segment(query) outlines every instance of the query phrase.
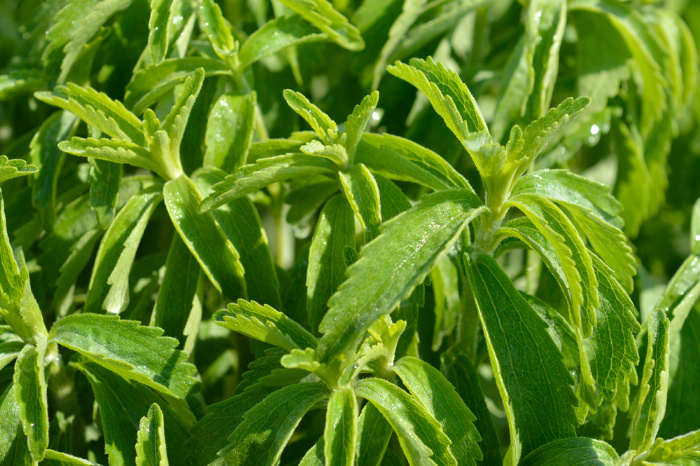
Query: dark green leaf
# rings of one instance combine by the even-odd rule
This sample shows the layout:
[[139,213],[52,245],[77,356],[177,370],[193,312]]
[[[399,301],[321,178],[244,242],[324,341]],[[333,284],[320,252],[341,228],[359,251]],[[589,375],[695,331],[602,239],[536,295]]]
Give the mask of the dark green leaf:
[[43,360],[46,347],[45,341],[37,348],[31,345],[26,345],[20,354],[15,365],[14,382],[14,393],[15,401],[19,407],[19,415],[24,432],[27,437],[29,450],[34,461],[38,462],[42,460],[49,443],[49,427],[47,399],[47,385],[44,373],[45,369]]
[[15,398],[16,386],[11,382],[0,397],[0,417],[3,423],[0,432],[0,461],[2,464],[22,466],[34,463],[28,447],[27,437],[24,435],[20,418],[20,404],[16,402]]
[[357,433],[356,460],[356,466],[379,466],[386,450],[390,439],[393,433],[393,429],[378,409],[371,403],[367,403],[362,410],[358,423]]
[[121,164],[106,161],[95,158],[90,158],[89,161],[91,168],[89,180],[90,184],[90,195],[91,205],[96,214],[98,223],[102,229],[108,229],[114,217],[118,194],[122,176],[123,168]]
[[524,466],[544,466],[554,464],[584,464],[588,466],[605,466],[616,464],[618,456],[614,448],[605,442],[589,438],[580,437],[576,438],[561,439],[551,442],[540,447],[528,455],[520,464]]
[[334,390],[328,402],[324,435],[324,456],[327,464],[342,466],[353,466],[355,462],[356,438],[358,419],[358,409],[356,397],[352,388],[347,387]]

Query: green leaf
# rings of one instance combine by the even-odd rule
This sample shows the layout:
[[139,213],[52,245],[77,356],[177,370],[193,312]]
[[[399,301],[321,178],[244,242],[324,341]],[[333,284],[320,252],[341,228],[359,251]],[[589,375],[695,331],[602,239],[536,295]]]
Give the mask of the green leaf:
[[641,453],[649,450],[655,439],[666,409],[668,383],[670,332],[670,321],[663,311],[658,308],[649,317],[647,321],[648,344],[642,377],[638,393],[633,405],[634,411],[631,427],[630,449]]
[[196,391],[199,383],[194,377],[196,370],[194,366],[186,362],[187,354],[175,349],[179,343],[173,338],[161,336],[164,330],[157,328],[140,326],[139,322],[121,320],[116,316],[89,314],[77,314],[60,319],[51,329],[50,337],[52,341],[80,353],[91,361],[127,379],[138,381],[162,393],[184,399],[188,395]]
[[442,117],[449,129],[453,132],[460,142],[464,142],[471,134],[479,134],[490,140],[487,126],[475,101],[470,92],[457,73],[446,68],[429,57],[427,61],[415,58],[410,60],[410,66],[397,61],[394,66],[389,66],[387,70],[392,74],[412,84],[428,97],[435,111]]
[[77,156],[92,157],[107,161],[123,164],[125,163],[133,166],[148,169],[162,176],[161,170],[159,166],[154,160],[150,152],[142,147],[124,140],[112,139],[100,139],[72,137],[70,141],[62,141],[58,146],[60,150]]
[[320,138],[325,145],[333,145],[338,137],[338,129],[336,124],[328,115],[313,104],[302,94],[285,88],[283,95],[288,105],[298,114],[307,121],[312,128]]
[[447,364],[447,356],[442,356],[442,371],[465,403],[476,416],[474,423],[477,431],[483,437],[479,447],[483,453],[483,464],[502,464],[501,445],[492,420],[481,386],[478,374],[471,361],[461,353],[451,362]]
[[325,446],[323,437],[320,437],[313,447],[309,449],[299,463],[299,466],[325,466],[325,462],[324,449]]
[[39,168],[30,164],[28,165],[25,160],[17,159],[9,160],[7,156],[1,155],[0,158],[0,183],[10,179],[33,174],[38,172]]
[[442,345],[445,337],[452,334],[461,316],[461,300],[459,294],[458,272],[456,267],[449,256],[443,256],[437,263],[431,272],[430,277],[435,303],[434,307],[435,319],[432,342],[432,347],[433,351],[438,351]]
[[352,388],[344,387],[333,391],[328,402],[324,435],[324,456],[327,464],[342,466],[351,466],[355,465],[356,435],[358,420],[358,409],[356,397]]
[[147,415],[141,418],[139,425],[139,430],[137,435],[136,452],[136,465],[141,466],[169,466],[167,452],[164,425],[163,413],[157,403],[153,403],[150,408]]
[[239,300],[236,304],[230,303],[227,310],[218,311],[213,319],[218,325],[290,351],[294,349],[315,348],[317,344],[316,338],[298,324],[283,314],[266,305],[262,306],[254,301]]
[[315,332],[327,309],[328,300],[345,278],[345,249],[349,247],[354,249],[355,241],[355,226],[353,212],[344,196],[337,195],[327,201],[320,214],[314,232],[309,251],[309,263],[306,277],[308,326]]
[[382,222],[381,213],[379,188],[374,178],[368,169],[363,164],[359,163],[353,166],[348,172],[339,172],[339,179],[345,195],[356,217],[365,233],[365,238],[367,242],[379,234],[379,228]]
[[667,440],[657,439],[652,448],[648,456],[644,458],[646,461],[667,463],[684,457],[693,453],[697,453],[700,449],[700,430],[696,430],[683,435]]
[[[214,218],[228,239],[239,253],[241,263],[245,271],[247,298],[281,309],[280,287],[273,260],[261,219],[255,206],[251,200],[245,197],[234,200],[211,212]],[[210,193],[213,185],[224,180],[226,175],[223,171],[205,167],[197,170],[193,175],[193,179],[204,196]]]
[[288,16],[282,16],[268,22],[251,34],[241,47],[239,53],[240,68],[243,69],[268,55],[285,49],[292,46],[315,41],[326,40],[328,35],[319,31],[295,14]]
[[520,464],[524,466],[543,466],[553,464],[583,464],[593,466],[605,466],[616,464],[618,457],[617,452],[607,443],[602,441],[584,437],[557,440],[543,445],[528,455]]
[[225,75],[230,75],[231,72],[227,65],[220,60],[202,57],[179,58],[167,59],[157,65],[140,70],[133,75],[131,82],[127,85],[124,103],[127,107],[132,109],[135,114],[139,115],[170,92],[178,85],[182,83],[198,69],[203,68],[206,77]]
[[240,256],[233,245],[226,237],[211,213],[198,213],[197,210],[202,200],[202,196],[193,181],[183,175],[166,183],[163,191],[166,207],[176,229],[187,246],[200,264],[204,272],[218,290],[228,299],[234,299],[238,297],[245,296],[246,290],[243,267],[239,261]]
[[[565,366],[569,368],[578,366],[581,360],[577,337],[574,329],[560,312],[553,308],[543,301],[535,297],[521,293],[531,306],[548,325],[547,331],[560,352],[562,353]],[[604,298],[601,297],[601,303]],[[621,342],[626,343],[624,339]],[[585,363],[588,364],[588,359]]]
[[469,281],[473,290],[485,336],[495,378],[506,410],[511,438],[508,460],[514,464],[537,448],[553,440],[575,436],[574,428],[576,421],[574,409],[576,399],[570,387],[574,382],[561,360],[561,355],[546,331],[546,324],[529,305],[493,258],[483,254],[467,263]]
[[700,297],[700,256],[694,255],[690,255],[682,264],[671,279],[656,305],[656,308],[664,311],[671,320],[670,332],[673,339],[680,332],[689,313],[693,305],[697,302]]
[[114,218],[115,210],[123,171],[123,167],[119,164],[90,157],[89,162],[91,166],[89,179],[90,185],[90,195],[91,205],[96,215],[98,223],[102,229],[107,229]]
[[[532,34],[525,34],[518,42],[506,65],[502,80],[499,99],[498,99],[493,120],[490,126],[494,141],[502,142],[514,124],[524,117],[527,107],[527,103],[533,87],[534,73],[532,66]],[[533,21],[528,21],[526,26],[531,26]]]
[[218,56],[224,58],[237,50],[237,46],[231,32],[230,28],[227,24],[223,16],[219,5],[213,0],[204,0],[199,8],[199,15],[201,27],[207,35]]
[[118,214],[105,234],[100,244],[93,269],[85,305],[86,312],[97,313],[107,312],[113,314],[118,314],[125,310],[129,303],[129,277],[132,265],[144,231],[153,212],[162,199],[161,191],[159,185],[146,189],[131,198]]
[[269,395],[261,402],[244,414],[244,420],[228,438],[229,446],[220,452],[220,458],[212,464],[234,464],[242,466],[272,466],[279,462],[282,451],[302,417],[315,406],[325,401],[329,397],[329,392],[325,385],[320,383],[301,383],[285,387]]
[[48,466],[99,466],[98,464],[78,457],[61,452],[56,451],[51,449],[47,449],[45,457],[41,464]]
[[355,107],[352,113],[345,122],[346,146],[348,156],[350,163],[352,163],[359,143],[370,119],[371,119],[378,102],[379,94],[375,90],[372,94],[365,96],[360,104]]
[[356,460],[356,466],[380,466],[383,457],[393,433],[393,429],[379,410],[371,403],[367,403],[362,410],[358,423],[357,433]]
[[352,353],[362,339],[368,327],[382,316],[390,313],[403,300],[408,298],[415,287],[423,281],[437,261],[456,241],[464,227],[484,210],[479,200],[472,192],[464,190],[452,190],[424,196],[419,204],[385,223],[380,230],[382,234],[363,248],[358,261],[350,267],[347,279],[329,301],[330,309],[321,323],[320,330],[324,335],[320,342],[320,352],[324,361],[328,361],[344,353]]
[[216,208],[235,199],[255,192],[272,183],[283,181],[296,177],[335,173],[337,169],[335,164],[324,158],[302,154],[290,154],[258,160],[255,164],[243,166],[236,174],[227,176],[224,181],[213,186],[214,192],[205,199],[200,208],[204,212]]
[[99,410],[106,451],[109,457],[109,465],[136,465],[136,452],[134,448],[138,440],[137,432],[141,418],[146,415],[152,405],[157,402],[163,413],[166,440],[170,451],[170,456],[176,458],[184,458],[186,453],[183,447],[188,436],[187,425],[182,423],[174,408],[147,387],[127,380],[92,362],[81,362],[73,365],[83,373],[92,387]]
[[44,373],[44,355],[46,348],[46,342],[41,342],[38,348],[31,345],[26,345],[18,357],[14,374],[14,393],[15,401],[19,406],[19,415],[24,432],[27,437],[29,450],[35,462],[42,460],[49,443],[49,427],[47,397],[47,385]]
[[11,382],[0,396],[0,417],[3,421],[3,427],[0,431],[0,460],[3,464],[14,465],[26,465],[34,463],[28,447],[27,437],[24,435],[20,418],[20,404],[16,402],[16,394],[17,388],[15,384]]
[[164,329],[164,335],[176,338],[180,341],[180,347],[189,353],[186,342],[196,338],[197,328],[190,328],[189,324],[193,319],[198,324],[201,319],[202,307],[201,296],[201,269],[197,261],[179,236],[175,235],[172,241],[165,266],[165,270],[151,318],[151,325]]
[[700,197],[696,202],[693,208],[691,220],[690,233],[690,245],[691,253],[695,255],[700,255]]
[[204,156],[204,165],[216,167],[221,169],[228,173],[233,173],[245,164],[255,125],[256,93],[252,92],[245,95],[239,95],[228,93],[220,96],[212,108],[207,121],[205,138],[206,150]]
[[279,1],[324,33],[332,40],[342,47],[352,51],[358,51],[363,49],[365,45],[360,33],[356,27],[349,23],[345,17],[333,8],[333,5],[326,0],[281,0]]
[[79,86],[73,83],[69,83],[65,86],[58,86],[51,92],[39,92],[35,94],[36,98],[48,104],[70,111],[89,125],[114,138],[122,139],[143,147],[147,144],[143,134],[142,122],[119,101],[113,100],[103,93],[98,92],[92,88]]
[[467,180],[439,155],[422,146],[407,139],[385,133],[381,134],[365,133],[358,146],[355,158],[355,163],[362,163],[374,172],[379,173],[391,179],[414,182],[438,191],[449,189],[461,189],[472,190]]
[[423,406],[442,426],[443,430],[451,442],[450,449],[459,465],[476,464],[476,460],[481,461],[483,457],[477,443],[482,440],[473,423],[476,418],[456,392],[454,388],[439,371],[424,361],[414,357],[406,356],[401,359],[394,365],[393,370],[401,379],[412,395],[420,401]]
[[368,400],[377,408],[390,424],[397,435],[402,448],[411,466],[426,465],[436,465],[445,466],[458,464],[449,448],[450,440],[442,430],[441,426],[421,404],[406,392],[394,385],[382,379],[368,378],[360,381],[356,386],[355,391],[357,395]]
[[168,54],[169,27],[173,20],[173,16],[176,9],[180,4],[179,0],[172,1],[158,0],[151,0],[151,13],[149,21],[149,25],[148,48],[150,52],[152,63],[156,65],[162,62]]

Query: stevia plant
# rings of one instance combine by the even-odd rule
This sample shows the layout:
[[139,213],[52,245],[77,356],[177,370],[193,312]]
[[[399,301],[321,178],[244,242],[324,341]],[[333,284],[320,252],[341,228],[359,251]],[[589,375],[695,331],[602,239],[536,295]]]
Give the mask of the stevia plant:
[[0,4],[0,152],[0,302],[0,463],[5,464],[459,465],[478,464],[694,464],[700,460],[697,345],[700,280],[700,193],[691,175],[697,172],[697,50],[700,10],[694,3],[599,0],[301,1],[30,0]]

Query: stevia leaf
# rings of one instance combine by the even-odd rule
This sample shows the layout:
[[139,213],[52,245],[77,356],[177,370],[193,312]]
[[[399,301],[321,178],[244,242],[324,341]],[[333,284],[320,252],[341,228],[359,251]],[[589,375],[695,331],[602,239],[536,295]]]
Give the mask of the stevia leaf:
[[283,449],[303,416],[316,405],[325,401],[329,395],[329,391],[323,383],[302,383],[285,387],[269,395],[261,402],[244,414],[244,420],[231,435],[228,440],[228,446],[220,452],[220,457],[212,464],[236,464],[241,466],[256,465],[271,466],[278,463]]
[[374,172],[379,173],[391,179],[414,182],[438,191],[448,189],[461,189],[472,190],[467,180],[439,155],[420,145],[406,139],[386,133],[382,134],[365,133],[359,143],[355,157],[355,162],[364,164]]
[[45,457],[41,464],[48,466],[99,466],[98,464],[79,457],[56,451],[51,449],[47,449]]
[[524,466],[542,466],[555,463],[564,464],[584,464],[592,466],[604,466],[614,464],[618,461],[618,455],[614,448],[607,443],[600,440],[582,437],[556,440],[543,445],[528,455],[520,464]]
[[381,412],[396,433],[402,448],[411,466],[426,465],[458,465],[457,461],[449,449],[450,440],[443,431],[441,426],[420,403],[400,388],[382,379],[368,378],[360,381],[356,386],[355,391],[357,395],[368,400]]
[[18,357],[13,378],[15,402],[19,405],[19,415],[28,443],[28,448],[35,463],[42,460],[49,443],[49,427],[47,399],[47,384],[45,378],[44,355],[46,348],[45,340],[37,347],[27,344]]
[[4,368],[18,357],[25,345],[25,342],[21,340],[18,336],[14,334],[7,329],[0,328],[0,369]]
[[244,269],[240,262],[240,256],[233,245],[226,237],[211,213],[198,213],[197,210],[202,200],[202,196],[193,181],[183,175],[166,183],[163,191],[166,207],[176,229],[187,246],[200,264],[204,272],[218,290],[228,299],[234,299],[245,295],[246,289],[244,278]]
[[558,311],[536,297],[521,293],[530,305],[548,325],[547,331],[557,347],[562,354],[564,363],[568,368],[577,366],[581,360],[579,351],[578,342],[575,331],[562,314]]
[[637,127],[617,121],[613,122],[612,147],[618,161],[618,168],[614,192],[615,196],[624,207],[620,215],[624,221],[624,230],[629,235],[637,235],[642,222],[649,216],[651,210],[650,206],[651,192],[654,188],[652,177],[644,157],[644,143]]
[[194,376],[196,371],[193,365],[186,362],[188,355],[176,349],[178,342],[173,338],[161,336],[163,329],[141,326],[135,321],[121,320],[116,316],[89,314],[77,314],[60,319],[52,328],[50,334],[51,341],[78,352],[91,361],[128,380],[135,380],[162,393],[183,399],[198,388],[199,383]]
[[162,62],[168,54],[169,27],[172,22],[174,13],[180,3],[179,0],[170,1],[160,0],[151,0],[151,13],[149,21],[149,25],[148,48],[150,52],[152,63],[156,65]]
[[[298,188],[293,188],[285,195],[284,202],[290,206],[286,219],[288,223],[293,224],[300,223],[304,225],[309,221],[318,208],[324,205],[328,199],[341,188],[336,181],[319,179],[305,184]],[[350,210],[353,220],[352,211]]]
[[267,305],[263,306],[253,301],[238,300],[236,304],[230,303],[227,310],[218,311],[214,316],[213,321],[221,326],[259,340],[285,349],[289,352],[293,349],[315,348],[317,344],[316,338],[298,324],[279,312]]
[[227,176],[223,181],[213,186],[214,192],[203,201],[200,207],[200,211],[206,212],[238,198],[255,192],[272,183],[283,181],[296,177],[335,173],[337,169],[335,164],[324,158],[302,154],[288,154],[259,160],[254,164],[244,166],[236,174]]
[[576,420],[574,409],[576,399],[570,387],[574,382],[561,360],[561,355],[546,331],[546,323],[541,319],[517,290],[510,279],[491,256],[482,254],[467,263],[468,277],[473,290],[484,332],[495,378],[506,410],[511,438],[508,461],[515,463],[539,447],[553,440],[574,437]]
[[365,44],[357,28],[353,25],[349,23],[345,17],[333,8],[333,5],[326,0],[280,0],[283,4],[324,33],[333,41],[342,47],[352,51],[358,51],[363,49]]
[[294,132],[291,137],[287,139],[270,139],[266,141],[258,141],[254,142],[250,145],[248,157],[248,163],[252,164],[256,162],[260,159],[300,152],[301,146],[315,139],[317,135],[312,131]]
[[125,310],[129,303],[129,276],[133,262],[147,224],[153,212],[162,199],[161,189],[158,185],[146,189],[131,198],[118,214],[103,237],[99,247],[88,290],[85,306],[86,312],[97,313],[107,312],[111,314],[118,314]]
[[[531,65],[533,44],[531,34],[525,34],[518,42],[506,65],[502,80],[499,99],[498,99],[493,120],[490,126],[493,139],[498,142],[503,142],[513,124],[517,122],[525,115],[528,101],[533,86],[534,72]],[[530,26],[533,22],[529,21],[526,25]]]
[[256,93],[252,92],[245,95],[239,95],[228,93],[220,96],[212,108],[207,121],[205,139],[206,150],[204,156],[204,165],[216,167],[228,173],[233,173],[245,164],[255,125]]
[[376,90],[371,94],[364,97],[360,104],[356,106],[351,114],[345,123],[346,145],[347,153],[350,163],[352,163],[359,143],[367,125],[370,120],[377,105],[379,96],[378,92]]
[[204,0],[198,9],[201,27],[207,35],[216,52],[220,57],[224,58],[236,50],[237,47],[230,29],[223,16],[219,5],[213,0]]
[[21,465],[32,464],[33,459],[29,450],[27,438],[24,434],[20,418],[20,406],[15,399],[16,385],[11,382],[0,396],[0,417],[3,421],[3,427],[0,431],[0,460],[5,464],[14,464]]
[[356,438],[358,419],[358,409],[356,397],[352,388],[347,387],[334,390],[330,397],[328,403],[324,433],[324,455],[326,463],[342,466],[353,466],[355,462]]
[[345,278],[345,249],[349,247],[354,249],[355,237],[355,226],[353,212],[345,198],[339,195],[331,198],[324,206],[317,221],[309,251],[309,263],[306,277],[307,297],[307,316],[309,327],[315,332],[327,308],[328,300]]
[[172,458],[185,458],[183,446],[188,436],[187,425],[182,423],[173,407],[148,388],[140,384],[129,381],[99,365],[89,362],[81,362],[74,365],[87,379],[94,393],[96,402],[99,407],[102,429],[104,433],[105,450],[109,457],[109,465],[136,465],[136,452],[134,447],[137,442],[137,432],[141,418],[146,415],[153,404],[158,404],[163,414],[165,430],[165,438]]
[[416,87],[427,96],[436,112],[443,118],[449,129],[453,132],[460,142],[464,141],[472,134],[480,134],[490,140],[487,126],[476,103],[469,90],[457,74],[429,57],[427,61],[420,59],[410,59],[410,65],[398,62],[386,69],[392,74],[408,82]]
[[148,414],[141,418],[139,425],[139,430],[137,435],[136,452],[136,466],[169,466],[168,460],[165,435],[163,413],[157,403],[153,403],[148,411]]
[[79,86],[73,83],[69,83],[65,86],[58,86],[51,92],[39,92],[35,94],[38,99],[48,104],[70,111],[89,125],[114,138],[126,140],[139,146],[146,146],[146,141],[143,134],[142,123],[135,115],[125,108],[121,102],[113,100],[103,93],[98,92],[92,88]]
[[690,255],[682,264],[671,279],[656,305],[656,308],[663,310],[671,321],[670,333],[673,339],[679,333],[684,324],[686,318],[692,307],[700,297],[700,256],[696,255]]
[[362,410],[359,418],[357,431],[356,462],[356,466],[379,466],[386,450],[393,432],[392,428],[380,411],[371,403],[367,403]]
[[[228,239],[239,253],[241,263],[245,271],[246,288],[248,298],[281,309],[280,286],[275,267],[261,219],[255,206],[251,200],[245,197],[234,200],[211,212],[214,218]],[[193,179],[204,196],[210,193],[213,185],[223,181],[226,175],[223,171],[205,167],[198,170],[193,174]]]
[[668,463],[678,459],[680,459],[693,453],[697,453],[700,449],[700,430],[696,430],[668,440],[657,439],[648,455],[644,459],[650,462]]
[[127,85],[124,103],[127,107],[132,109],[135,114],[139,115],[184,81],[188,77],[199,68],[203,69],[206,77],[227,75],[231,73],[227,65],[220,60],[203,57],[187,57],[167,59],[157,65],[140,70],[133,75],[131,82]]
[[[325,362],[345,352],[352,352],[360,342],[369,326],[383,315],[389,314],[401,301],[408,298],[415,287],[420,284],[440,257],[453,245],[464,227],[484,210],[479,200],[472,192],[464,190],[452,190],[424,196],[419,204],[382,225],[381,235],[363,248],[359,259],[348,271],[349,276],[329,302],[330,309],[321,323],[320,330],[324,335],[320,342],[320,352]],[[378,274],[376,270],[383,270],[384,274]]]
[[180,341],[180,347],[188,351],[186,342],[194,338],[197,332],[196,328],[190,329],[187,323],[193,320],[198,323],[201,318],[202,308],[201,295],[201,269],[196,259],[179,236],[175,235],[172,241],[165,266],[165,270],[151,318],[151,325],[164,329],[164,335],[176,338]]
[[323,437],[320,437],[318,441],[307,452],[304,456],[299,463],[299,466],[325,466],[325,462],[324,449],[325,446]]
[[296,14],[289,16],[282,16],[268,22],[251,34],[241,47],[239,53],[240,68],[243,69],[268,55],[288,48],[297,45],[310,42],[326,40],[328,35],[320,32]]
[[477,442],[482,440],[473,423],[476,418],[456,392],[454,388],[439,371],[426,362],[411,356],[402,357],[395,365],[393,369],[413,396],[418,399],[423,406],[441,425],[445,433],[451,441],[450,450],[460,465],[476,465],[476,460],[481,461],[483,457]]
[[368,169],[363,164],[359,163],[353,166],[348,172],[339,172],[339,179],[346,198],[365,233],[365,238],[367,242],[379,234],[379,228],[382,222],[381,213],[379,188],[374,178]]
[[112,139],[99,139],[74,137],[69,141],[63,141],[58,146],[60,150],[77,156],[92,157],[111,162],[130,165],[150,170],[162,176],[163,174],[159,166],[153,159],[152,155],[145,149],[137,145],[124,140]]
[[461,313],[461,301],[459,293],[458,271],[449,256],[444,256],[438,260],[436,265],[431,272],[430,277],[433,291],[435,306],[434,304],[435,321],[432,342],[432,347],[433,351],[438,351],[442,345],[444,338],[452,334],[458,323]]
[[334,144],[338,136],[338,129],[336,124],[328,115],[313,104],[302,94],[285,88],[283,95],[288,105],[308,123],[320,138],[324,144],[329,145]]
[[89,179],[90,187],[90,197],[91,205],[96,215],[98,223],[102,229],[107,229],[114,218],[115,211],[123,170],[123,165],[94,158],[88,158],[91,167]]
[[476,418],[474,425],[481,436],[480,449],[483,453],[483,464],[502,464],[501,445],[492,420],[481,386],[478,374],[471,361],[465,356],[461,354],[448,363],[446,355],[442,357],[442,371],[470,410],[475,414]]
[[14,159],[10,160],[7,156],[1,155],[0,158],[0,183],[10,179],[22,176],[27,176],[38,172],[39,168],[33,165],[25,163],[26,161],[19,159]]

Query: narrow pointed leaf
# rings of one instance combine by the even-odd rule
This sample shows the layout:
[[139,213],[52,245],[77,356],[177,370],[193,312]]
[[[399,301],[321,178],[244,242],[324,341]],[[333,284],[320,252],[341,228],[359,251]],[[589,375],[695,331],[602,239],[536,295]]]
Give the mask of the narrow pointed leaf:
[[151,55],[152,63],[156,65],[162,62],[167,55],[168,51],[168,38],[169,27],[172,21],[174,11],[179,5],[179,0],[172,1],[158,0],[151,0],[151,13],[149,21],[149,28],[148,47]]
[[417,400],[395,385],[381,379],[369,378],[359,382],[355,389],[357,395],[368,400],[377,408],[390,424],[397,435],[402,448],[411,466],[434,465],[446,466],[458,464],[455,458],[449,450],[450,441],[443,431],[441,426]]
[[339,178],[346,197],[354,213],[365,233],[366,242],[372,239],[379,235],[379,228],[382,222],[379,189],[374,178],[368,169],[363,164],[357,163],[348,172],[339,172]]
[[355,394],[352,388],[340,388],[332,392],[328,403],[324,436],[324,455],[327,463],[340,466],[353,466],[355,462],[356,436],[358,419],[358,408]]
[[128,164],[133,166],[147,169],[162,175],[160,168],[148,151],[142,147],[124,140],[112,139],[99,139],[74,137],[69,141],[64,141],[60,143],[58,147],[63,151],[73,155],[87,157],[92,157],[107,161],[123,164]]
[[373,93],[363,98],[362,102],[354,108],[353,112],[348,118],[345,124],[345,132],[347,136],[346,145],[348,156],[351,163],[352,163],[358,145],[362,137],[362,135],[377,105],[379,96],[378,92],[374,91]]
[[[363,248],[359,259],[348,271],[349,277],[329,302],[330,309],[321,323],[320,330],[324,335],[320,342],[321,357],[326,361],[346,352],[352,352],[360,342],[369,326],[381,317],[393,311],[400,301],[409,297],[414,288],[420,284],[440,257],[454,244],[462,230],[469,222],[483,211],[478,198],[471,191],[455,190],[424,196],[419,204],[382,225],[382,234]],[[384,270],[384,275],[377,274],[377,270]]]
[[239,260],[240,256],[233,245],[226,237],[211,213],[198,213],[197,210],[202,200],[202,196],[193,181],[183,175],[178,178],[166,183],[163,191],[166,207],[176,229],[187,246],[200,264],[204,272],[218,290],[228,299],[234,299],[245,295],[244,269]]
[[90,195],[91,205],[96,214],[99,225],[104,229],[108,228],[114,218],[117,201],[123,170],[122,165],[90,157],[89,161],[91,168],[89,180],[90,184]]
[[358,423],[357,435],[356,458],[356,466],[380,466],[391,437],[393,433],[393,429],[379,410],[371,403],[367,403],[362,410]]
[[283,449],[303,416],[316,405],[326,400],[329,395],[329,390],[322,383],[302,383],[285,387],[271,394],[244,415],[244,420],[229,437],[229,446],[220,452],[220,458],[212,464],[234,464],[242,466],[272,466],[278,463]]
[[117,316],[110,316],[91,314],[77,314],[59,320],[51,329],[50,337],[52,341],[80,353],[91,361],[127,379],[135,380],[163,393],[184,399],[189,394],[197,390],[199,382],[194,377],[196,370],[194,366],[186,362],[187,354],[175,349],[179,343],[173,338],[161,336],[163,329],[141,326],[135,321],[120,320]]
[[504,403],[511,435],[510,460],[514,463],[539,447],[553,440],[575,436],[576,417],[573,408],[577,401],[570,386],[574,382],[561,360],[561,355],[546,331],[546,324],[528,304],[493,258],[482,254],[468,264],[468,277],[473,290],[484,332],[495,378]]
[[226,56],[235,50],[235,42],[230,29],[223,16],[219,5],[213,0],[203,0],[199,10],[200,22],[204,31],[207,35],[215,50],[221,56]]
[[584,464],[592,466],[605,466],[617,463],[618,455],[613,447],[604,441],[583,437],[558,440],[551,442],[540,447],[528,455],[520,464],[524,466],[543,466],[556,463],[561,464]]
[[239,95],[228,93],[220,96],[210,111],[207,122],[205,139],[206,149],[204,156],[204,165],[216,167],[228,173],[233,173],[245,164],[255,125],[254,121],[256,108],[256,96],[255,91],[245,95]]
[[16,402],[19,406],[19,414],[24,432],[27,437],[29,450],[35,462],[42,460],[49,443],[49,427],[47,399],[47,386],[44,374],[44,362],[45,342],[37,348],[31,345],[26,345],[20,354],[15,366],[14,381],[14,395]]
[[118,314],[125,310],[129,302],[129,277],[134,258],[147,224],[153,212],[162,199],[160,187],[156,186],[147,189],[130,199],[114,220],[101,241],[91,279],[85,305],[86,312],[97,313],[107,312],[113,314]]
[[482,460],[483,456],[477,444],[481,438],[473,423],[476,418],[456,392],[454,388],[439,371],[424,361],[410,356],[406,356],[398,361],[394,366],[393,370],[399,377],[414,397],[418,399],[423,406],[442,426],[444,432],[451,440],[450,450],[453,454],[459,465],[476,465],[476,461]]
[[136,466],[169,466],[167,452],[164,425],[163,413],[158,404],[154,403],[150,408],[147,415],[141,418],[139,425],[139,430],[137,435],[136,452]]
[[671,279],[656,305],[656,308],[664,310],[671,321],[671,326],[670,331],[673,339],[679,333],[692,307],[700,298],[700,256],[696,255],[690,255],[682,264]]
[[328,115],[313,104],[302,94],[285,88],[283,95],[288,105],[308,123],[321,139],[324,144],[330,145],[334,143],[338,135],[338,129],[336,124]]
[[51,449],[47,449],[42,465],[51,466],[99,466],[98,464],[79,457],[56,451]]

